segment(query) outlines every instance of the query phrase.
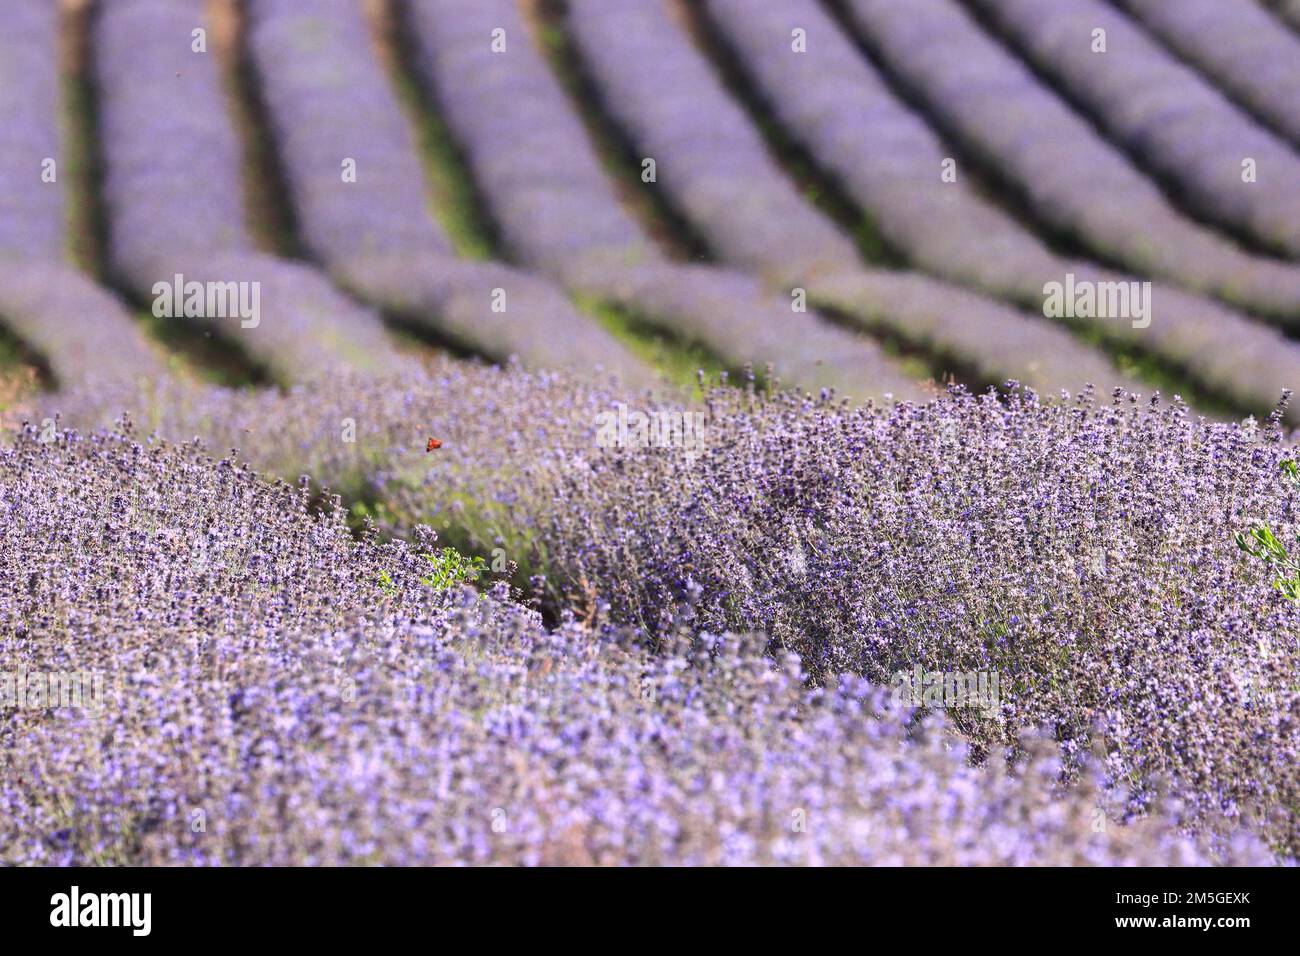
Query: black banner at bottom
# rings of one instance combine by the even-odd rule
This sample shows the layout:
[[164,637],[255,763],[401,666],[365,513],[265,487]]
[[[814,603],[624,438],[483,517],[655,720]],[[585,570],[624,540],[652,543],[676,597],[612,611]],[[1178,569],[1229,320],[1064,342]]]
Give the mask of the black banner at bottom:
[[419,933],[453,928],[498,945],[516,933],[522,943],[569,934],[577,940],[652,940],[656,934],[690,932],[690,944],[713,931],[731,945],[749,931],[768,941],[784,928],[805,938],[808,931],[853,931],[928,927],[955,941],[977,939],[963,931],[1055,931],[1057,939],[1187,938],[1194,935],[1226,944],[1244,940],[1259,930],[1275,933],[1295,928],[1295,872],[1287,869],[718,870],[294,869],[0,869],[0,921],[8,942],[112,941],[123,944],[158,942],[330,944],[371,943],[396,932]]

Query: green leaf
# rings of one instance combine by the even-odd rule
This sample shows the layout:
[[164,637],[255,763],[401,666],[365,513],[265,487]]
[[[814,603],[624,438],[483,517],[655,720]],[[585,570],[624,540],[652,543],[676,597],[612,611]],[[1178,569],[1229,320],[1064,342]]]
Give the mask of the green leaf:
[[1269,526],[1258,526],[1253,531],[1254,536],[1262,548],[1269,552],[1272,559],[1284,560],[1287,555],[1285,547],[1276,537]]
[[1274,583],[1276,588],[1288,599],[1294,602],[1300,601],[1300,577],[1295,578],[1277,578]]

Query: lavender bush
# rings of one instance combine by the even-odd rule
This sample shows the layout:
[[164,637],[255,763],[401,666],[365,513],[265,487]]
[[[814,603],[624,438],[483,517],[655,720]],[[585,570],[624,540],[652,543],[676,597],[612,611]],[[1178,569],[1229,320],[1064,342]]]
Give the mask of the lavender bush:
[[813,312],[794,312],[791,298],[770,292],[757,277],[712,266],[663,264],[615,269],[599,266],[588,268],[572,280],[579,291],[630,310],[687,339],[700,342],[737,369],[747,365],[766,370],[789,386],[815,390],[826,388],[859,400],[873,398],[924,399],[930,392],[910,377],[872,339],[834,325]]
[[1291,323],[1300,313],[1300,268],[1245,252],[1231,242],[1183,217],[1130,161],[1036,78],[1029,68],[982,30],[966,10],[949,0],[846,0],[845,7],[860,38],[951,137],[990,167],[1019,194],[1043,223],[1076,239],[1101,258],[1143,274],[1151,274]]
[[[265,0],[248,5],[247,43],[289,182],[304,242],[314,255],[327,263],[386,252],[450,255],[450,243],[426,211],[427,201],[413,137],[373,53],[370,29],[358,5],[315,0],[300,3]],[[356,160],[357,179],[342,189],[341,165],[344,159]]]
[[1073,338],[1063,327],[992,301],[974,292],[907,271],[859,270],[816,277],[809,286],[810,298],[824,308],[834,310],[863,327],[890,332],[918,348],[972,370],[970,377],[983,382],[998,382],[1014,376],[1048,390],[1078,390],[1090,383],[1103,382],[1139,390],[1145,388],[1138,380],[1118,370],[1105,355]]
[[119,270],[153,279],[160,256],[252,251],[244,213],[239,142],[227,110],[215,53],[194,52],[192,31],[208,26],[203,0],[126,0],[99,6],[92,21],[93,65],[98,101],[98,144],[104,159],[104,200],[110,228],[108,248]]
[[[548,603],[635,628],[655,646],[674,631],[674,608],[687,601],[695,630],[765,633],[770,654],[799,653],[813,685],[853,672],[882,685],[909,670],[997,672],[1003,690],[991,712],[956,711],[950,719],[979,756],[1013,743],[1024,726],[1047,726],[1070,772],[1083,752],[1101,750],[1101,786],[1121,790],[1130,813],[1143,810],[1162,781],[1180,780],[1184,824],[1213,831],[1224,820],[1248,824],[1284,856],[1296,853],[1297,616],[1300,609],[1275,589],[1269,567],[1239,550],[1235,535],[1263,523],[1287,541],[1300,529],[1296,497],[1276,479],[1285,450],[1274,425],[1220,425],[1192,419],[1182,407],[1117,400],[1046,401],[1018,392],[1007,401],[961,394],[926,405],[856,408],[788,393],[713,392],[707,403],[707,440],[697,455],[672,448],[601,447],[597,416],[634,397],[554,376],[449,365],[406,380],[342,382],[340,388],[298,388],[279,398],[252,393],[203,405],[164,400],[157,425],[171,435],[205,415],[212,434],[239,438],[258,463],[304,463],[336,487],[368,483],[379,519],[398,531],[426,521],[482,555],[498,547],[524,570],[545,574]],[[357,417],[357,442],[340,443],[336,423],[350,408]],[[422,453],[427,432],[443,437],[439,454]]]
[[[570,273],[577,263],[604,262],[615,268],[661,262],[663,257],[640,225],[623,206],[588,142],[586,131],[558,81],[533,43],[518,4],[505,0],[406,0],[400,7],[420,72],[472,166],[480,192],[491,208],[506,251],[529,267],[555,276]],[[493,52],[493,30],[504,30],[506,51]]]
[[132,385],[139,379],[161,375],[165,364],[134,320],[110,294],[74,270],[59,263],[31,260],[9,261],[0,256],[0,322],[12,328],[19,338],[44,360],[56,384],[92,389],[113,385]]
[[[1131,150],[1149,169],[1178,186],[1185,201],[1203,215],[1243,231],[1258,242],[1293,258],[1300,255],[1300,161],[1288,144],[1254,122],[1197,73],[1151,39],[1138,24],[1108,3],[1097,0],[1065,0],[1046,6],[1027,0],[975,0],[974,7],[983,12],[1033,63],[1074,95],[1113,138]],[[1103,67],[1091,47],[1093,29],[1105,29],[1108,42]],[[1249,156],[1265,174],[1248,183],[1243,175],[1242,161]],[[1295,75],[1294,56],[1300,44],[1291,44],[1287,62]]]
[[[770,4],[757,0],[713,0],[705,6],[708,18],[777,118],[822,166],[831,171],[871,218],[887,242],[928,271],[1002,293],[1009,292],[1016,301],[1040,299],[1044,276],[1066,271],[1043,244],[998,207],[979,196],[962,175],[954,182],[941,182],[942,160],[954,155],[920,116],[907,108],[819,2],[804,0]],[[795,53],[792,36],[795,29],[806,31],[807,50]]]
[[663,3],[607,2],[569,2],[566,24],[598,86],[603,103],[641,155],[656,159],[660,184],[722,258],[744,268],[766,272],[789,285],[820,271],[857,268],[859,260],[852,241],[808,204],[769,158],[763,140],[741,108],[726,95],[708,64],[670,18]]
[[[1016,768],[972,766],[938,719],[908,727],[909,710],[850,676],[810,691],[793,655],[772,668],[752,639],[680,631],[655,655],[616,628],[587,629],[570,620],[551,633],[503,592],[436,591],[419,582],[420,563],[406,545],[351,540],[338,509],[315,516],[303,491],[263,482],[233,459],[212,460],[197,446],[147,442],[128,429],[39,443],[30,433],[0,454],[0,570],[24,586],[0,598],[0,621],[20,639],[0,642],[0,672],[23,675],[0,727],[0,845],[5,863],[262,864],[627,863],[1262,863],[1270,858],[1258,841],[1231,827],[1198,839],[1183,835],[1177,799],[1130,826],[1092,783],[1062,786],[1052,748],[1028,739]],[[32,696],[49,674],[81,676],[85,694],[51,703]],[[384,572],[396,583],[387,594],[376,585]]]
[[637,450],[590,458],[556,499],[548,553],[580,601],[586,583],[618,615],[655,631],[662,610],[697,588],[696,624],[706,629],[763,630],[778,651],[797,650],[812,673],[854,671],[878,681],[920,663],[932,669],[993,669],[1003,674],[1002,704],[995,717],[959,721],[972,740],[993,747],[1025,723],[1049,723],[1067,756],[1082,750],[1095,731],[1105,743],[1111,781],[1125,781],[1140,802],[1146,781],[1167,774],[1197,781],[1193,805],[1205,818],[1250,816],[1293,853],[1297,844],[1297,631],[1300,609],[1273,590],[1269,573],[1237,549],[1234,534],[1262,521],[1288,539],[1297,531],[1298,500],[1276,480],[1282,449],[1273,430],[1193,421],[1180,406],[1143,406],[1120,394],[1114,403],[1041,401],[1028,392],[1006,402],[959,393],[949,400],[885,412],[806,401],[792,395],[756,403],[719,393],[711,403],[709,451],[698,460]]
[[[307,473],[375,514],[384,531],[406,534],[417,524],[427,524],[484,554],[500,546],[521,566],[530,566],[538,527],[559,476],[578,457],[596,447],[597,417],[620,401],[648,410],[682,410],[684,406],[599,382],[590,369],[582,376],[483,366],[442,357],[403,365],[385,377],[342,371],[330,379],[312,378],[282,390],[240,390],[194,385],[168,376],[124,385],[74,386],[41,397],[33,407],[33,422],[62,415],[63,422],[89,431],[131,412],[146,430],[183,441],[200,435],[214,447],[238,449],[264,473],[292,478]],[[425,452],[429,435],[444,443],[436,455]]]
[[[561,369],[603,377],[606,372],[616,374],[631,386],[648,386],[658,381],[654,372],[588,316],[578,311],[564,292],[546,280],[499,263],[431,257],[417,252],[353,257],[332,267],[337,281],[352,294],[417,327],[428,328],[455,346],[502,363],[514,357],[537,369]],[[499,289],[504,309],[492,308]]]

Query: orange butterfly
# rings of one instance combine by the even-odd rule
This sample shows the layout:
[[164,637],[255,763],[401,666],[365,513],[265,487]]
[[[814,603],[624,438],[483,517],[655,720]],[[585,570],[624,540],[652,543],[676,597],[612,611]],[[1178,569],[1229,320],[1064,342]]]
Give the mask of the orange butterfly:
[[441,447],[442,443],[440,440],[430,437],[427,442],[426,449],[426,453],[431,452]]

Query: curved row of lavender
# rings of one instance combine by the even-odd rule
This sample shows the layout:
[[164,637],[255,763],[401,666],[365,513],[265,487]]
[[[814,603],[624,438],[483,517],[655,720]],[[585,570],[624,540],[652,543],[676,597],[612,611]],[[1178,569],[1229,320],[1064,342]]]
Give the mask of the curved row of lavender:
[[427,210],[423,177],[411,132],[377,59],[367,21],[359,6],[319,0],[259,0],[247,8],[248,43],[304,243],[344,286],[367,301],[500,361],[514,354],[531,366],[579,369],[603,368],[637,384],[651,382],[651,372],[595,321],[577,311],[560,289],[538,278],[498,264],[455,260],[449,243]]
[[921,400],[933,396],[933,388],[910,377],[876,342],[852,330],[840,328],[813,312],[795,312],[792,297],[772,293],[757,276],[709,265],[665,263],[619,270],[589,266],[572,280],[576,289],[707,346],[736,370],[748,365],[778,379],[786,386],[809,390],[833,389],[838,394],[851,399],[882,398]]
[[[114,272],[141,300],[152,300],[156,282],[172,286],[178,273],[187,282],[238,283],[258,290],[259,316],[244,322],[239,315],[209,316],[204,320],[286,381],[329,374],[341,364],[376,371],[400,361],[376,313],[340,295],[326,276],[304,264],[279,259],[256,250],[246,222],[240,148],[214,52],[193,50],[192,31],[208,27],[204,0],[122,0],[99,6],[93,20],[93,60],[99,99],[99,147],[104,163],[103,189],[109,225],[108,247]],[[196,321],[178,314],[169,321]]]
[[601,100],[639,154],[656,161],[659,181],[685,217],[724,259],[748,270],[764,273],[778,285],[797,285],[816,273],[857,268],[860,259],[851,240],[803,199],[769,157],[759,133],[720,87],[710,68],[671,19],[663,2],[639,3],[614,0],[610,3],[568,3],[566,25],[597,85]]
[[1028,67],[982,30],[965,9],[949,0],[846,0],[845,9],[856,32],[877,59],[925,108],[941,129],[1013,188],[1043,224],[1078,240],[1100,258],[1136,272],[1165,278],[1196,292],[1211,293],[1233,304],[1292,323],[1300,316],[1300,267],[1247,253],[1232,242],[1183,216],[1128,158],[1042,84]]
[[[925,270],[1026,302],[1041,299],[1042,277],[1060,271],[1060,262],[1035,236],[1018,226],[1002,209],[980,196],[960,173],[954,183],[941,180],[943,160],[954,155],[919,115],[907,108],[817,0],[788,0],[777,5],[756,0],[712,0],[703,6],[709,23],[739,62],[767,108],[822,166],[831,171],[880,231],[886,242]],[[795,31],[800,30],[807,47],[795,51]]]
[[103,387],[111,382],[130,383],[164,374],[165,364],[132,317],[111,294],[78,271],[58,261],[30,258],[9,261],[0,255],[0,324],[9,327],[18,339],[38,356],[53,378],[52,386]]
[[56,5],[40,0],[16,0],[6,5],[0,39],[0,320],[46,364],[56,383],[134,382],[137,377],[159,374],[161,364],[128,313],[109,295],[64,264],[64,183],[66,175],[59,133],[58,14]]
[[[606,262],[611,269],[663,263],[663,253],[621,202],[610,179],[600,165],[582,123],[557,78],[533,42],[518,4],[507,0],[401,0],[399,22],[415,56],[415,67],[468,159],[484,201],[490,205],[505,251],[529,267],[551,275],[564,275],[576,268]],[[504,49],[494,49],[494,30],[503,31]]]
[[1118,0],[1119,5],[1178,55],[1205,73],[1218,87],[1278,133],[1300,147],[1300,44],[1300,39],[1254,0],[1182,0],[1177,4],[1162,3],[1157,0]]
[[[785,0],[777,5],[758,0],[709,0],[707,13],[779,120],[855,199],[889,243],[922,269],[1041,310],[1046,284],[1073,274],[1078,282],[1132,282],[1135,277],[1107,271],[1090,262],[1066,259],[974,188],[964,170],[952,181],[941,180],[942,164],[955,156],[926,123],[894,94],[884,79],[816,0]],[[1121,318],[1080,319],[1113,341],[1155,352],[1194,380],[1243,407],[1263,413],[1271,407],[1280,391],[1300,384],[1300,347],[1275,329],[1256,323],[1219,303],[1158,282],[1151,289],[1151,323],[1142,329]],[[805,31],[807,51],[795,53],[791,43],[796,29]]]
[[[769,366],[787,384],[814,390],[828,386],[847,396],[917,398],[925,394],[886,358],[876,343],[793,308],[791,300],[767,293],[756,279],[733,271],[670,263],[622,206],[561,86],[529,38],[527,27],[514,0],[423,0],[404,5],[422,73],[463,149],[508,250],[523,263],[580,292],[623,307],[679,337],[699,342],[733,368]],[[505,30],[506,50],[492,50],[493,30]]]
[[[1062,0],[1046,5],[1029,0],[974,0],[974,5],[1043,73],[1050,77],[1079,102],[1112,138],[1126,147],[1153,173],[1177,186],[1182,201],[1203,216],[1239,230],[1266,247],[1294,258],[1300,256],[1300,160],[1288,143],[1256,123],[1199,74],[1152,39],[1136,22],[1104,0]],[[1094,30],[1105,30],[1106,52],[1092,50]],[[1249,180],[1242,172],[1247,159],[1256,163],[1256,177]],[[1300,67],[1293,58],[1283,62],[1298,76]],[[1300,44],[1291,44],[1291,52],[1300,51]]]
[[[850,675],[811,689],[795,654],[768,661],[758,640],[691,629],[688,608],[656,654],[626,629],[566,621],[551,633],[499,583],[487,591],[433,591],[419,580],[427,566],[411,545],[352,539],[340,510],[312,513],[308,488],[267,483],[234,459],[213,460],[199,446],[148,442],[127,428],[42,442],[30,430],[0,456],[0,574],[25,584],[0,596],[0,623],[24,639],[0,644],[0,671],[23,674],[23,702],[0,725],[0,859],[9,864],[966,864],[1260,864],[1271,859],[1261,841],[1227,824],[1198,837],[1184,836],[1181,802],[1174,796],[1130,826],[1122,802],[1095,789],[1103,768],[1071,786],[1058,781],[1061,764],[1047,740],[1026,738],[1010,771],[997,754],[981,769],[935,716],[915,723],[911,709]],[[77,677],[80,696],[51,704],[42,693],[50,675]]]
[[773,283],[807,287],[811,302],[836,308],[860,323],[881,328],[970,366],[988,383],[1017,377],[1047,389],[1080,389],[1086,382],[1116,384],[1128,381],[1103,355],[1073,339],[1065,330],[969,292],[914,274],[869,270],[862,265],[851,241],[803,199],[778,167],[745,113],[729,96],[707,62],[659,0],[571,0],[567,24],[611,114],[640,151],[658,162],[658,177],[666,193],[724,261],[762,273]]

